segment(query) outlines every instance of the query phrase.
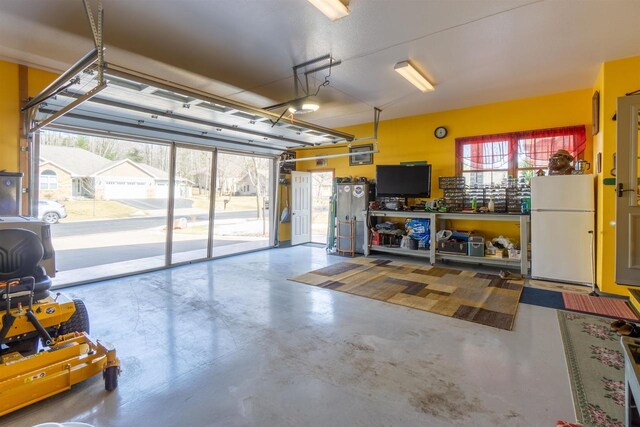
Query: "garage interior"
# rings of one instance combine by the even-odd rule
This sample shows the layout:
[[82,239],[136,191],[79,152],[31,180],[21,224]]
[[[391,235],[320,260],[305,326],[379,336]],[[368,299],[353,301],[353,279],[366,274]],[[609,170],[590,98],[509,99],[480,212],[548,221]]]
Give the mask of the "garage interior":
[[[0,5],[0,181],[0,265],[0,425],[23,426],[297,426],[301,425],[558,426],[640,425],[634,394],[640,393],[640,250],[640,5],[637,1],[571,0],[407,0],[77,1],[9,0]],[[30,273],[11,277],[12,251],[21,246],[5,230],[34,230],[40,252]],[[52,321],[54,310],[80,310],[77,300],[89,311],[85,330],[70,329],[72,320]],[[55,367],[52,358],[81,340],[81,355]],[[51,283],[45,298],[35,290],[43,277]],[[19,372],[20,363],[37,366]]]

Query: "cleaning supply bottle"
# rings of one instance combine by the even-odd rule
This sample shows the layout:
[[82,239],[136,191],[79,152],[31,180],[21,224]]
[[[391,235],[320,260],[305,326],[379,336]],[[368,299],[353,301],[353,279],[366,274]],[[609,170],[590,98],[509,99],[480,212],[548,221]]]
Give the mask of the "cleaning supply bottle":
[[493,198],[492,196],[488,204],[488,211],[491,212],[495,212],[495,204]]

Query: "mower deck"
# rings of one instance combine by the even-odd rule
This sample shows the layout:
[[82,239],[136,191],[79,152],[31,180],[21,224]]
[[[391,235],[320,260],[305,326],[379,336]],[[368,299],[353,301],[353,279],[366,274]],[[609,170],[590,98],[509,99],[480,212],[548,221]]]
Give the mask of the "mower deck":
[[107,390],[117,387],[117,376],[119,372],[119,364],[114,347],[110,344],[92,340],[90,336],[85,333],[71,333],[56,338],[54,343],[47,349],[29,356],[23,356],[19,353],[15,352],[3,355],[0,365],[0,416],[16,410],[46,398],[70,389],[74,385],[100,373],[104,376]]

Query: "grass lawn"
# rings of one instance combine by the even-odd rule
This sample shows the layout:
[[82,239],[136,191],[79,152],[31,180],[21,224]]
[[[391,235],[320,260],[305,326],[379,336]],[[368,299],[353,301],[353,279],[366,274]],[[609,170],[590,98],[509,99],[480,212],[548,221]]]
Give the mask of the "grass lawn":
[[[215,209],[217,212],[224,211],[239,211],[256,210],[256,196],[217,196],[216,201]],[[209,206],[209,201],[208,197],[200,197],[196,196],[192,197],[193,201],[193,208],[208,210]],[[225,210],[224,200],[229,199]],[[262,199],[260,201],[262,204]]]
[[64,202],[68,216],[60,221],[67,222],[71,222],[81,220],[99,219],[120,218],[127,218],[131,217],[133,213],[138,210],[115,201],[103,200],[71,200]]

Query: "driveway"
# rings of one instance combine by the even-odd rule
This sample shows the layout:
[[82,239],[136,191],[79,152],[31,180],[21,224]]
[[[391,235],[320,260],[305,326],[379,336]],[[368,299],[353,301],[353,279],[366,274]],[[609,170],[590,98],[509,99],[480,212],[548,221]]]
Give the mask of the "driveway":
[[[146,258],[165,254],[165,243],[146,243],[144,244],[123,245],[115,247],[109,247],[85,248],[56,251],[56,268],[61,271],[65,271],[94,266]],[[173,253],[184,252],[206,248],[207,244],[207,239],[198,240],[178,241],[173,243]],[[214,247],[240,243],[243,242],[238,240],[220,240],[216,239],[214,242]],[[144,265],[139,268],[144,269]]]

